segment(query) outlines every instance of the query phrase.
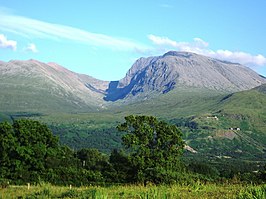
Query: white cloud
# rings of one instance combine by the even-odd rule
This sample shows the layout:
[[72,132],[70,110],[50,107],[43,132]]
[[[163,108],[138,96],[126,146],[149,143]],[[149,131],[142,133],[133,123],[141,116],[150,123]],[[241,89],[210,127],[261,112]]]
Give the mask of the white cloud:
[[37,20],[15,15],[8,14],[4,12],[0,12],[0,30],[11,32],[20,35],[24,37],[33,38],[51,39],[58,40],[70,40],[75,42],[79,42],[87,45],[108,47],[109,48],[117,50],[133,50],[135,51],[140,50],[144,50],[148,48],[144,45],[127,39],[113,37],[108,35],[89,32],[84,30],[68,26],[57,24],[49,23]]
[[247,65],[253,65],[262,66],[266,64],[266,58],[262,55],[253,55],[243,52],[233,52],[226,50],[217,50],[213,56],[219,59],[224,59],[229,61],[241,63]]
[[161,37],[153,35],[148,35],[148,38],[155,44],[165,46],[169,45],[170,46],[174,47],[178,47],[178,43],[177,42],[170,39],[166,37]]
[[203,40],[199,38],[194,38],[194,42],[190,43],[186,42],[179,42],[172,40],[167,37],[163,37],[157,36],[150,34],[152,35],[148,35],[148,38],[155,44],[166,48],[168,47],[172,47],[177,49],[181,51],[200,51],[200,49],[204,49],[204,48],[208,47],[209,44]]
[[217,50],[215,51],[208,48],[209,44],[205,41],[200,38],[195,38],[194,37],[193,42],[178,42],[170,39],[166,37],[162,37],[153,35],[148,35],[148,37],[153,43],[159,47],[158,49],[161,51],[173,50],[184,51],[192,52],[219,59],[239,63],[241,64],[250,66],[252,68],[258,66],[262,66],[266,64],[266,59],[263,55],[257,54],[259,55],[252,55],[248,53],[244,52],[233,51],[225,50]]
[[194,41],[197,46],[208,47],[209,44],[205,41],[200,38],[194,38]]
[[38,51],[36,45],[32,43],[28,44],[28,45],[25,49],[25,50],[30,52],[37,53]]
[[15,51],[17,47],[17,42],[13,40],[9,40],[4,36],[6,35],[0,34],[0,48],[4,48],[4,49],[8,48],[6,49],[11,49]]

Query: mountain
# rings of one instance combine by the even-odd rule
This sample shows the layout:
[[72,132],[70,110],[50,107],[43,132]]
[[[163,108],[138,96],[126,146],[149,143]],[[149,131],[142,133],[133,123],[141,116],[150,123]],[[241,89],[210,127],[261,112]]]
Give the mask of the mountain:
[[146,97],[157,93],[164,94],[178,88],[201,88],[225,92],[234,92],[243,90],[247,90],[260,85],[266,83],[266,79],[256,73],[250,69],[242,65],[223,61],[188,52],[180,52],[170,51],[162,56],[145,58],[141,58],[135,62],[124,78],[119,81],[110,82],[105,100],[110,101],[115,101],[120,99],[135,98],[142,96]]
[[71,71],[55,63],[43,63],[36,60],[20,61],[0,62],[0,75],[1,79],[0,84],[0,99],[2,110],[17,111],[30,111],[37,112],[41,109],[43,111],[79,112],[93,110],[101,110],[114,105],[107,102],[122,102],[128,104],[159,97],[168,93],[179,93],[185,90],[208,90],[221,93],[230,93],[243,90],[247,90],[266,83],[266,79],[256,73],[250,69],[242,65],[218,60],[193,53],[171,51],[161,56],[142,58],[138,59],[129,70],[124,78],[119,81],[101,81],[87,75],[79,74]]
[[86,75],[78,74],[68,70],[60,65],[53,63],[47,63],[47,64],[34,60],[30,60],[26,61],[20,61],[0,62],[0,75],[1,79],[0,84],[0,99],[2,111],[35,111],[40,112],[40,110],[45,112],[50,111],[61,111],[65,112],[79,110],[93,110],[104,106],[103,96],[109,82],[101,81]]
[[235,158],[254,160],[265,160],[266,124],[266,79],[248,68],[239,64],[227,62],[192,53],[171,51],[163,55],[138,59],[132,66],[124,78],[118,81],[101,81],[89,76],[73,72],[55,63],[43,63],[36,60],[0,62],[0,120],[10,120],[21,117],[31,117],[46,123],[60,139],[62,143],[67,144],[72,148],[94,147],[106,152],[121,147],[121,135],[116,130],[116,125],[123,121],[124,115],[137,114],[153,115],[161,119],[177,125],[182,129],[187,144],[200,156]]

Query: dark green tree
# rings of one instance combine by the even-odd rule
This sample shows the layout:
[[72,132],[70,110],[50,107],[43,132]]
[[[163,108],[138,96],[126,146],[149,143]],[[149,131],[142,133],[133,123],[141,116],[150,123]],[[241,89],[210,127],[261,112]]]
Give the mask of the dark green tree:
[[89,182],[100,182],[105,181],[106,177],[105,178],[106,175],[109,176],[110,169],[110,165],[108,161],[108,156],[107,156],[99,151],[98,149],[92,148],[84,148],[77,151],[77,157],[80,161],[80,163],[81,167],[87,171],[88,173],[87,177]]
[[27,182],[35,182],[44,181],[56,184],[64,185],[68,184],[77,185],[81,185],[96,182],[104,182],[111,174],[112,170],[107,156],[101,153],[96,149],[83,149],[76,152],[70,149],[69,147],[60,145],[58,138],[54,136],[47,126],[37,121],[22,119],[24,120],[18,120],[11,124],[6,122],[0,123],[0,178],[10,180],[14,183],[19,184]]
[[188,169],[193,172],[196,173],[201,174],[211,179],[215,179],[219,177],[220,173],[219,172],[213,165],[209,164],[206,162],[207,163],[194,161],[192,162],[188,165]]
[[135,116],[132,115],[125,117],[125,123],[121,124],[117,127],[119,131],[121,131],[128,133],[121,138],[125,147],[129,149],[130,153],[130,161],[136,173],[134,177],[134,181],[140,182],[146,184],[147,180],[154,183],[168,183],[173,180],[175,180],[175,174],[181,170],[180,156],[182,153],[184,145],[184,141],[182,139],[182,133],[175,125],[171,125],[163,121],[158,121],[156,117],[150,116]]
[[58,138],[54,136],[47,126],[37,121],[21,119],[16,121],[12,125],[6,122],[0,123],[0,147],[1,151],[0,158],[1,175],[6,178],[24,181],[35,181],[39,179],[44,173],[46,169],[46,161],[49,157],[54,156],[59,148],[59,143]]
[[7,122],[4,122],[0,123],[0,178],[3,178],[10,175],[11,174],[10,169],[12,166],[12,160],[13,158],[16,154],[17,143],[17,139],[15,136],[12,125]]
[[104,165],[108,160],[107,156],[103,155],[98,149],[92,148],[84,148],[77,151],[77,158],[81,161],[82,167],[88,170],[101,170]]
[[110,172],[111,176],[110,177],[112,182],[128,183],[132,181],[134,174],[134,169],[131,164],[128,156],[124,151],[115,149],[111,153],[109,161],[112,167],[112,171]]

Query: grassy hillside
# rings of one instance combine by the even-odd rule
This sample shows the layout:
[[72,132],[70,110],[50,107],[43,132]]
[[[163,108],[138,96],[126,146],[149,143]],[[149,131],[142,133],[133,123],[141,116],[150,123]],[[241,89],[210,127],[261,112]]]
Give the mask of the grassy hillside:
[[81,112],[93,110],[102,107],[103,102],[102,98],[104,94],[91,90],[93,89],[98,90],[93,86],[102,85],[99,87],[103,87],[108,83],[95,80],[95,79],[85,75],[81,75],[70,71],[56,64],[47,64],[34,60],[29,60],[27,61],[11,61],[6,63],[2,62],[0,64],[0,74],[1,78],[0,85],[0,111],[13,112],[32,112],[36,113],[65,112]]
[[[217,103],[221,97],[221,93],[216,92],[212,92],[208,90],[186,89],[177,89],[164,95],[147,99],[140,98],[140,101],[133,103],[122,101],[120,101],[110,105],[106,110],[99,111],[74,109],[67,111],[67,105],[60,106],[63,104],[46,101],[49,108],[45,111],[41,108],[26,112],[25,110],[16,112],[12,109],[8,112],[4,112],[0,115],[1,119],[10,120],[22,117],[28,117],[32,119],[40,120],[48,124],[55,134],[59,136],[61,141],[73,148],[92,147],[98,148],[106,152],[110,152],[114,148],[121,147],[120,139],[121,135],[117,132],[115,128],[119,123],[123,122],[124,117],[131,114],[135,114],[152,115],[164,120],[169,120],[173,118],[178,118],[195,114],[201,114],[210,111]],[[62,108],[59,112],[58,107],[54,108],[53,106],[58,106]],[[66,107],[65,111],[63,111],[64,107]]]
[[[59,87],[54,87],[51,82],[47,82],[43,79],[37,77],[35,78],[31,78],[26,81],[24,77],[17,77],[13,79],[11,78],[5,78],[1,80],[0,85],[1,86],[0,93],[0,100],[1,104],[0,111],[19,112],[33,112],[37,113],[39,112],[44,113],[58,111],[65,112],[69,112],[74,110],[78,110],[80,111],[86,107],[86,104],[79,101],[75,96],[70,93],[64,92],[66,91]],[[89,111],[90,108],[87,106]],[[34,82],[34,84],[31,83]]]
[[258,87],[258,88],[229,95],[222,98],[220,100],[211,112],[187,118],[178,118],[171,120],[182,128],[185,133],[184,139],[186,140],[188,144],[200,154],[204,154],[218,158],[229,159],[236,159],[265,160],[266,156],[266,97],[265,93],[261,91],[262,87]]
[[75,113],[57,112],[50,112],[43,114],[41,111],[28,113],[6,112],[2,112],[0,116],[2,120],[9,120],[21,117],[30,117],[47,123],[54,133],[60,137],[61,142],[66,144],[75,149],[86,147],[94,147],[109,153],[112,149],[121,147],[121,134],[116,131],[117,124],[121,123],[126,115],[135,114],[141,114],[157,116],[160,119],[168,121],[177,125],[181,128],[184,133],[184,138],[189,146],[193,148],[198,153],[187,153],[188,156],[198,157],[207,156],[211,159],[219,160],[240,159],[245,160],[260,161],[266,158],[266,149],[265,145],[266,141],[266,99],[263,87],[250,90],[229,95],[227,94],[201,89],[176,89],[173,91],[155,98],[141,98],[138,102],[129,104],[124,101],[117,102],[103,111],[92,111],[81,113],[77,110]]
[[140,95],[138,101],[129,102],[122,101],[118,102],[110,107],[109,111],[117,113],[138,114],[154,115],[162,119],[168,120],[172,118],[179,118],[177,117],[196,115],[211,111],[215,107],[219,101],[221,97],[225,97],[226,93],[205,89],[196,88],[190,87],[184,87],[182,88],[177,88],[171,92],[163,95],[154,96],[154,93],[150,93],[151,98],[148,96],[144,97]]

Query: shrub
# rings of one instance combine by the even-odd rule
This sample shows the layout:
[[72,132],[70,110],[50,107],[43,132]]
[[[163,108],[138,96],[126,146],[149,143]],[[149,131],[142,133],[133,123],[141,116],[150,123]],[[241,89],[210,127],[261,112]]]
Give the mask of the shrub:
[[9,185],[9,180],[5,179],[0,179],[0,188],[7,188]]

